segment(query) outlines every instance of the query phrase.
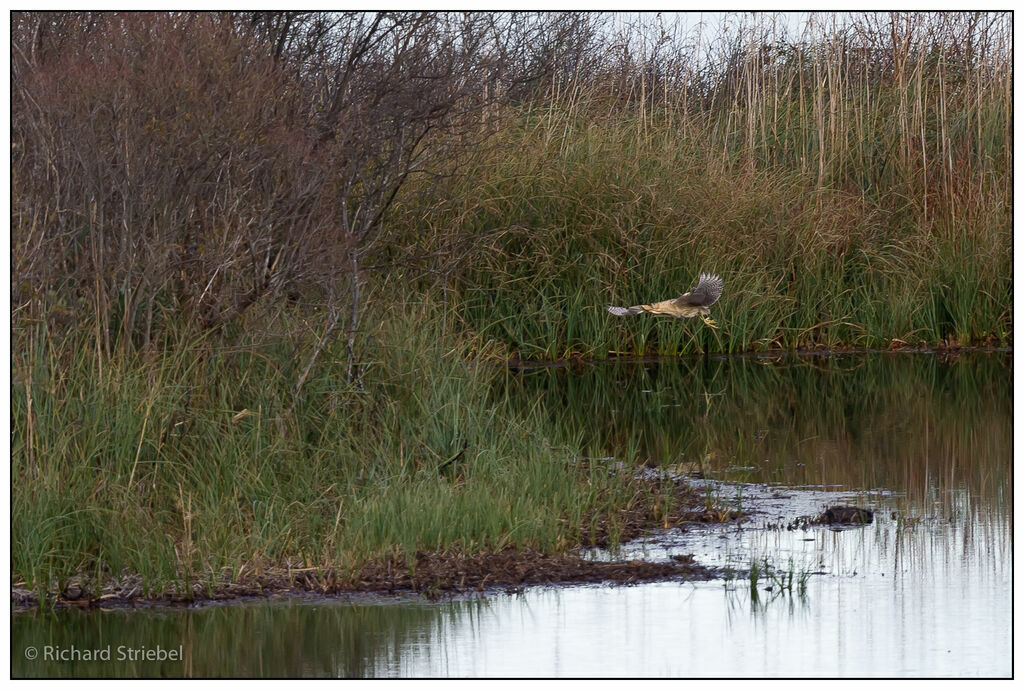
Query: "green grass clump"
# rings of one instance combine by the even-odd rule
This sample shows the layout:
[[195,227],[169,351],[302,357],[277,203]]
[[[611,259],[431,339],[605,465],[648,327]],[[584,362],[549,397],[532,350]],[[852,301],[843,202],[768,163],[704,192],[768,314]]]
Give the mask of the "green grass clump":
[[453,549],[469,552],[513,546],[560,552],[578,545],[596,515],[610,514],[633,498],[630,477],[577,465],[578,446],[541,413],[518,413],[491,396],[491,381],[502,367],[467,356],[472,344],[440,347],[438,310],[409,305],[366,315],[376,325],[370,336],[387,342],[365,366],[359,382],[346,382],[343,342],[326,347],[297,399],[291,395],[304,357],[295,357],[286,341],[218,348],[211,338],[182,339],[160,351],[98,359],[88,341],[71,338],[56,343],[40,328],[16,357],[12,401],[12,550],[14,575],[42,591],[78,572],[98,582],[124,572],[141,574],[151,592],[172,589],[287,562],[351,570],[376,557]]

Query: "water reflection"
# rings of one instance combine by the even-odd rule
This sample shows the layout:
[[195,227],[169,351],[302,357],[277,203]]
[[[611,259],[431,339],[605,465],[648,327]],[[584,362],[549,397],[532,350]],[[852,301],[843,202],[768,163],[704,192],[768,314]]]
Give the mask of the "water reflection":
[[[1012,445],[1012,368],[1008,354],[949,357],[905,355],[683,361],[513,372],[501,381],[494,394],[550,409],[570,437],[583,435],[588,454],[703,475],[692,480],[722,500],[755,502],[760,510],[747,524],[664,531],[623,547],[622,555],[658,559],[684,553],[729,570],[730,578],[706,583],[658,583],[633,587],[534,588],[521,595],[436,603],[418,600],[284,601],[193,609],[17,614],[12,624],[12,676],[195,676],[411,677],[476,676],[816,676],[1009,676],[1012,671]],[[120,647],[182,649],[184,659],[172,662],[49,662],[27,658],[27,649]],[[851,502],[876,510],[873,524],[850,529],[784,529],[794,516],[811,514],[829,502]],[[777,576],[803,578],[803,587],[786,588],[763,576],[751,587],[750,564],[765,563]]]
[[[389,677],[400,675],[411,659],[441,647],[454,618],[460,627],[471,631],[480,612],[489,605],[485,600],[434,605],[418,600],[373,599],[358,603],[324,600],[289,600],[206,607],[97,611],[65,611],[49,614],[39,612],[15,615],[16,647],[21,650],[32,646],[42,656],[46,647],[66,650],[112,648],[113,662],[71,660],[45,665],[16,652],[12,659],[12,674],[16,677],[47,675],[62,677],[132,676],[157,677],[205,677],[216,676]],[[117,662],[117,648],[179,649],[183,650],[183,659],[161,662]]]
[[[1009,580],[1002,571],[966,584],[961,577],[929,577],[925,588],[906,575],[863,573],[858,576],[811,578],[804,596],[712,583],[658,583],[633,587],[577,587],[530,590],[523,596],[498,595],[486,601],[367,606],[342,603],[279,603],[172,612],[76,613],[55,624],[38,615],[16,619],[12,664],[12,676],[113,676],[492,677],[590,677],[1009,676],[1011,667]],[[168,643],[184,640],[186,662],[162,667],[153,664],[93,666],[66,664],[37,665],[22,656],[27,644],[138,644],[142,639],[152,644],[158,630]],[[84,624],[72,632],[68,619]]]
[[[858,489],[887,488],[904,492],[920,501],[936,500],[935,514],[974,508],[977,500],[1009,506],[1012,464],[1012,357],[1007,353],[964,353],[954,357],[901,354],[680,359],[583,367],[579,370],[545,368],[509,373],[502,392],[525,406],[540,404],[553,411],[570,437],[582,435],[589,456],[641,461],[654,466],[675,466],[734,481],[775,483],[787,486],[832,486]],[[957,488],[967,488],[972,503],[953,505]]]

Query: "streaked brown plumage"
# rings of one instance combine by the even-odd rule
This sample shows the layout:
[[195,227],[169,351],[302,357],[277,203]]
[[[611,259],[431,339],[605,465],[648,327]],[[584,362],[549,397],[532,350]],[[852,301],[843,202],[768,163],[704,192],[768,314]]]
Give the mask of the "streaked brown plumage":
[[713,328],[718,326],[709,318],[710,312],[709,307],[719,299],[723,290],[724,282],[719,276],[701,273],[697,284],[694,288],[675,299],[648,304],[637,305],[629,308],[610,306],[605,307],[612,314],[618,316],[631,316],[646,312],[656,315],[666,315],[678,318],[690,318],[699,315],[707,325]]

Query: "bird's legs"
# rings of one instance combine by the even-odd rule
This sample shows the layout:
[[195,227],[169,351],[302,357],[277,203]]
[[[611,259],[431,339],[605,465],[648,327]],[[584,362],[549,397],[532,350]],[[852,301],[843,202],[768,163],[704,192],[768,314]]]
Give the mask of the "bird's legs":
[[717,324],[708,316],[701,314],[701,317],[705,324],[711,328],[716,329],[718,328]]

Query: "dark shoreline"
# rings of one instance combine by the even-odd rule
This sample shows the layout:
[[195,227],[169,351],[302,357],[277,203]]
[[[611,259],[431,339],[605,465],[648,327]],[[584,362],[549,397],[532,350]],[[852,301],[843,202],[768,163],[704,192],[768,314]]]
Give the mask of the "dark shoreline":
[[[575,555],[552,556],[532,550],[506,550],[473,555],[424,553],[417,554],[415,567],[412,572],[402,562],[389,559],[363,567],[355,581],[339,581],[333,569],[270,570],[244,583],[227,583],[210,591],[200,583],[195,584],[193,597],[189,598],[177,593],[167,593],[152,597],[121,595],[116,589],[134,589],[137,585],[135,578],[129,577],[99,597],[69,600],[62,597],[51,604],[56,609],[134,608],[194,606],[288,597],[344,598],[350,596],[418,596],[432,601],[476,594],[521,592],[525,587],[590,584],[628,585],[654,581],[715,579],[720,574],[685,557],[666,563],[639,561],[615,562],[591,561]],[[33,591],[12,587],[12,612],[39,611],[39,603]]]
[[617,363],[635,363],[660,362],[679,359],[706,358],[716,360],[745,359],[758,359],[775,360],[790,357],[826,357],[848,355],[881,355],[923,354],[950,357],[966,353],[1009,354],[1013,352],[1013,346],[938,346],[900,347],[885,349],[859,348],[823,348],[773,349],[728,353],[694,353],[679,355],[642,355],[631,353],[609,353],[607,358],[598,358],[578,356],[553,360],[522,358],[514,356],[506,360],[510,369],[521,370],[568,367]]
[[[391,556],[364,564],[356,574],[342,575],[333,567],[270,567],[231,582],[229,573],[221,584],[193,583],[191,597],[173,590],[146,597],[140,576],[128,575],[106,582],[98,596],[88,596],[80,578],[72,578],[59,596],[52,591],[47,606],[56,609],[120,609],[166,607],[195,607],[283,599],[346,600],[415,598],[433,601],[522,592],[528,587],[591,585],[625,586],[653,582],[680,581],[706,581],[723,577],[723,571],[696,563],[692,554],[672,556],[668,561],[622,560],[590,560],[578,554],[582,546],[573,554],[547,554],[535,549],[506,549],[468,554],[457,551],[416,553],[412,568],[402,556]],[[669,517],[656,521],[640,510],[626,511],[622,544],[664,528],[698,529],[703,525],[732,523],[739,526],[762,513],[755,498],[752,506],[749,495],[743,512],[723,507],[694,508],[695,492],[682,480],[675,481],[676,496],[689,498],[690,509],[675,511]],[[817,526],[835,529],[864,526],[872,521],[871,511],[851,506],[835,505],[819,515],[800,516],[791,521],[768,520],[754,528],[770,530]],[[12,585],[12,613],[22,613],[41,610],[35,591]],[[608,547],[608,535],[602,532],[590,546]]]
[[[517,592],[526,587],[551,585],[602,584],[624,585],[677,579],[710,580],[722,574],[683,555],[669,562],[589,560],[576,553],[548,554],[535,549],[510,547],[467,554],[457,550],[442,552],[417,552],[411,568],[404,556],[392,555],[365,563],[355,573],[332,567],[264,567],[242,577],[227,572],[221,583],[194,582],[190,596],[178,590],[145,595],[141,577],[132,573],[106,579],[98,588],[79,575],[70,578],[62,591],[49,590],[45,607],[62,608],[124,608],[158,606],[191,606],[258,598],[310,595],[328,597],[364,594],[394,596],[413,595],[432,600],[499,591]],[[679,478],[672,485],[672,505],[679,506],[668,515],[652,515],[647,507],[639,505],[620,511],[616,518],[617,544],[633,540],[656,528],[679,527],[685,529],[704,524],[744,521],[750,512],[741,513],[726,506],[708,506],[704,495]],[[591,547],[607,548],[612,545],[612,523],[605,516],[597,520],[597,528],[575,550]],[[41,608],[36,590],[12,584],[12,611],[29,611]],[[645,479],[655,495],[659,493],[658,480]]]
[[[245,563],[239,573],[204,573],[199,582],[145,595],[142,579],[133,573],[107,573],[97,582],[82,574],[66,573],[62,591],[53,582],[41,598],[16,572],[12,581],[12,609],[20,611],[50,608],[91,608],[195,605],[285,596],[391,596],[410,595],[432,599],[506,591],[519,591],[524,587],[603,583],[624,584],[678,579],[703,580],[719,578],[720,574],[684,558],[671,563],[629,562],[594,562],[577,555],[579,549],[624,544],[653,530],[671,527],[691,529],[700,523],[739,523],[758,513],[758,506],[745,499],[743,516],[724,506],[706,505],[706,496],[677,478],[666,487],[663,476],[646,473],[636,480],[647,483],[628,507],[612,515],[599,515],[590,520],[594,530],[575,537],[580,542],[560,553],[546,553],[528,548],[517,550],[510,548],[464,553],[454,549],[443,552],[417,552],[411,565],[394,552],[354,567],[321,562],[318,567],[290,567],[285,563]],[[741,358],[776,359],[871,354],[926,354],[950,357],[968,353],[1010,354],[1013,347],[976,347],[972,348],[875,350],[779,350],[735,354],[689,355],[718,359]],[[509,367],[522,369],[606,364],[625,361],[658,363],[680,358],[651,356],[594,360],[571,359],[558,362],[506,361]],[[665,495],[673,508],[669,515],[655,514]]]

